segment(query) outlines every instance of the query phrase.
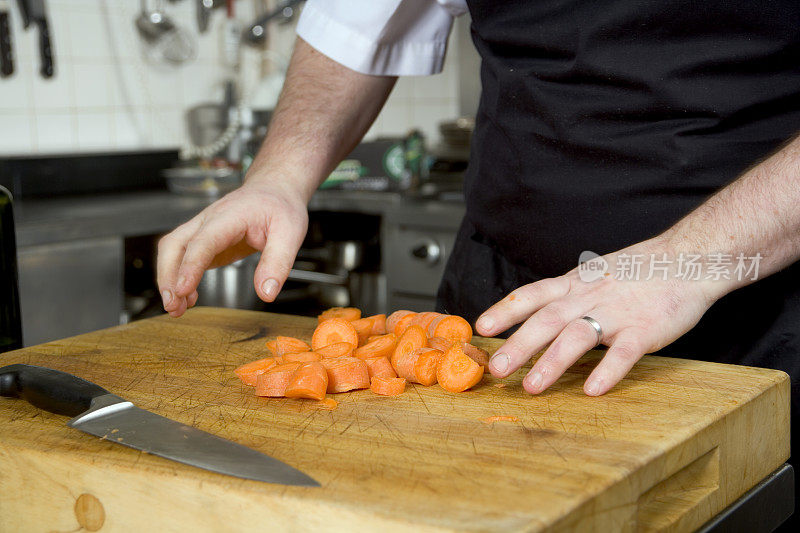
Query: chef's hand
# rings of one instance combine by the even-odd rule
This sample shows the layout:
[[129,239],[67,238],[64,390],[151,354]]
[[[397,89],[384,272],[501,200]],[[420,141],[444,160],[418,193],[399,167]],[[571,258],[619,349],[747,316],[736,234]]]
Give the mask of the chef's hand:
[[[534,355],[549,346],[523,380],[524,390],[536,395],[551,386],[564,372],[597,343],[597,333],[591,324],[580,317],[588,316],[596,320],[602,328],[602,343],[609,347],[603,358],[584,383],[584,393],[594,396],[604,394],[621,380],[643,355],[664,347],[692,328],[719,295],[707,282],[677,279],[671,271],[665,278],[657,270],[651,280],[647,280],[651,254],[660,259],[665,252],[674,258],[660,241],[653,239],[603,257],[609,264],[607,274],[594,281],[582,281],[577,268],[560,277],[545,279],[516,289],[481,315],[476,324],[478,333],[485,336],[494,336],[521,322],[521,326],[497,351],[490,361],[490,372],[497,377],[505,377],[516,371]],[[618,254],[641,255],[643,262],[638,280],[616,279]]]
[[261,256],[254,277],[255,290],[261,299],[268,302],[273,301],[286,279],[306,233],[308,222],[307,208],[302,196],[288,187],[283,188],[273,185],[247,183],[210,205],[199,214],[164,237],[158,242],[157,280],[165,311],[176,318],[195,304],[198,297],[197,288],[205,270],[229,264],[260,250]]

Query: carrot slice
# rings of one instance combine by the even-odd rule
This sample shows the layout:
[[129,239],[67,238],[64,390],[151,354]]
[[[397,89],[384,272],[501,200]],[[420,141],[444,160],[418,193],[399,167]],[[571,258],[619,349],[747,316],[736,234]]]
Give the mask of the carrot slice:
[[392,365],[399,376],[410,380],[413,376],[413,366],[416,360],[416,356],[414,352],[427,345],[427,339],[423,330],[420,326],[409,326],[399,340],[391,358]]
[[305,342],[297,338],[282,336],[278,336],[276,339],[276,343],[277,355],[282,356],[289,353],[297,353],[310,351],[311,347]]
[[358,337],[359,346],[360,346],[366,343],[368,338],[371,334],[374,322],[373,318],[369,317],[351,321],[351,323],[356,330]]
[[437,381],[437,367],[443,355],[442,351],[430,348],[422,348],[416,352],[416,360],[414,364],[412,373],[413,377],[412,381],[427,386],[434,385]]
[[398,321],[403,317],[414,312],[408,310],[399,310],[390,314],[386,319],[386,332],[390,333],[394,332],[395,327]]
[[256,386],[257,376],[265,372],[279,363],[274,359],[276,358],[269,357],[267,358],[261,359],[248,363],[237,368],[234,371],[244,384],[250,386]]
[[386,357],[373,357],[375,358],[364,359],[366,365],[367,365],[369,377],[372,378],[376,376],[386,378],[395,378],[397,376],[388,358]]
[[293,374],[302,365],[299,363],[284,363],[276,366],[264,373],[258,376],[255,391],[256,396],[280,397],[284,396],[287,387]]
[[332,318],[325,320],[318,325],[313,334],[312,339],[312,348],[315,352],[320,348],[339,342],[348,342],[354,346],[358,346],[359,338],[356,330],[352,323],[340,318]]
[[418,325],[423,328],[423,330],[427,332],[430,324],[433,320],[443,315],[439,313],[433,312],[422,312],[415,315],[415,316],[411,321],[411,325]]
[[319,407],[326,410],[334,410],[338,407],[338,403],[335,399],[329,398],[324,398],[316,405]]
[[428,346],[435,349],[445,352],[455,341],[451,339],[446,339],[443,337],[430,337],[428,340]]
[[305,351],[307,352],[291,353],[287,354],[283,356],[284,362],[311,362],[318,361],[322,359],[321,355],[315,352],[311,351]]
[[416,315],[416,313],[412,313],[404,316],[399,319],[396,324],[394,328],[391,332],[400,337],[411,324],[412,320]]
[[454,315],[444,315],[433,320],[430,324],[427,331],[430,337],[438,336],[450,339],[456,339],[465,342],[470,342],[472,335],[472,329],[469,323],[461,317]]
[[387,396],[395,396],[404,392],[406,383],[406,380],[402,378],[386,378],[374,376],[371,381],[370,390],[377,394]]
[[386,314],[377,314],[367,318],[373,319],[373,327],[370,335],[382,335],[387,333],[386,324]]
[[394,334],[389,334],[380,336],[360,347],[356,349],[353,355],[361,359],[366,359],[376,357],[391,357],[397,345],[397,339]]
[[321,323],[326,320],[333,318],[338,318],[350,321],[356,320],[361,318],[361,313],[360,309],[352,307],[334,307],[325,311],[318,316],[318,323]]
[[369,387],[369,375],[366,363],[360,359],[353,357],[338,357],[340,358],[323,359],[320,363],[325,367],[328,377],[327,393],[331,393],[344,392],[356,389],[363,389]]
[[484,368],[484,372],[488,372],[489,360],[489,356],[488,352],[469,343],[463,342],[462,348],[467,355],[477,363]]
[[277,344],[276,340],[272,340],[267,342],[266,341],[266,346],[269,351],[274,355],[278,355],[277,350]]
[[328,382],[328,377],[327,372],[323,365],[317,362],[308,362],[300,366],[293,374],[285,390],[285,396],[289,398],[307,398],[317,400],[321,400],[325,398]]
[[340,342],[319,348],[315,351],[323,358],[348,357],[353,356],[354,346],[353,344],[346,342]]
[[453,344],[444,354],[437,368],[437,380],[440,386],[446,390],[452,392],[462,392],[476,385],[481,379],[484,372],[483,367],[474,361],[464,353],[462,346],[459,344]]

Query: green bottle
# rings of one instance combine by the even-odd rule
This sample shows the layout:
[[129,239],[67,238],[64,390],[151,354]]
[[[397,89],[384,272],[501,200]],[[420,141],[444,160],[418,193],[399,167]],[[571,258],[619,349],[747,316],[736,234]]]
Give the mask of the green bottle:
[[22,337],[18,287],[15,235],[11,193],[0,185],[0,353],[20,348],[22,347]]

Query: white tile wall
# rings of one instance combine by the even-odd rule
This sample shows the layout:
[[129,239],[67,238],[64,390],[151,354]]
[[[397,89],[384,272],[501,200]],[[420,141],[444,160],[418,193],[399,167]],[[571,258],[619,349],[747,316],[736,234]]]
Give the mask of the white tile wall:
[[[221,28],[224,16],[222,10],[215,11],[209,32],[198,36],[195,24],[194,2],[165,3],[168,14],[198,37],[198,55],[195,60],[178,68],[151,64],[143,56],[133,23],[139,9],[139,0],[49,0],[47,4],[55,57],[56,75],[48,81],[40,78],[37,33],[33,28],[23,31],[15,2],[10,2],[16,71],[12,77],[0,79],[0,155],[126,150],[179,147],[185,140],[183,111],[196,104],[221,101],[227,71],[220,61]],[[366,138],[404,134],[413,127],[420,127],[434,143],[438,136],[437,122],[457,116],[457,51],[451,38],[451,50],[443,73],[430,78],[402,78]],[[246,49],[242,61],[246,91],[251,94],[260,76],[275,71],[274,64],[288,61],[294,39],[292,25],[270,27],[271,52],[265,59],[254,49]],[[256,9],[256,1],[272,5],[277,0],[239,0],[236,5],[242,19],[249,20]],[[280,83],[273,80],[257,94],[260,102],[274,102]]]

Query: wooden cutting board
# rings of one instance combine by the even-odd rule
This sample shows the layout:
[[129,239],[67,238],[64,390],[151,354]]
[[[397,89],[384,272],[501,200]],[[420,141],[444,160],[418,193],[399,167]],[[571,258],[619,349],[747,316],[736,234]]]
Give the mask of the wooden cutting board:
[[[620,385],[601,398],[585,397],[581,385],[602,353],[589,353],[546,393],[532,397],[521,390],[522,371],[501,382],[487,375],[477,389],[456,395],[434,387],[411,386],[399,397],[389,398],[362,391],[336,395],[338,410],[324,410],[314,401],[258,398],[233,375],[234,367],[264,355],[264,342],[279,333],[309,339],[316,320],[282,315],[198,307],[179,319],[160,317],[3,354],[0,364],[22,362],[52,367],[86,378],[146,409],[265,452],[309,474],[321,483],[321,488],[289,487],[237,479],[207,472],[129,449],[65,427],[66,418],[42,412],[19,400],[0,399],[0,531],[75,531],[80,527],[101,531],[302,530],[329,531],[602,531],[689,530],[705,522],[782,464],[789,456],[789,378],[779,371],[646,356]],[[483,423],[482,418],[497,415],[517,416],[520,422]],[[477,338],[476,343],[493,351],[501,341]]]

